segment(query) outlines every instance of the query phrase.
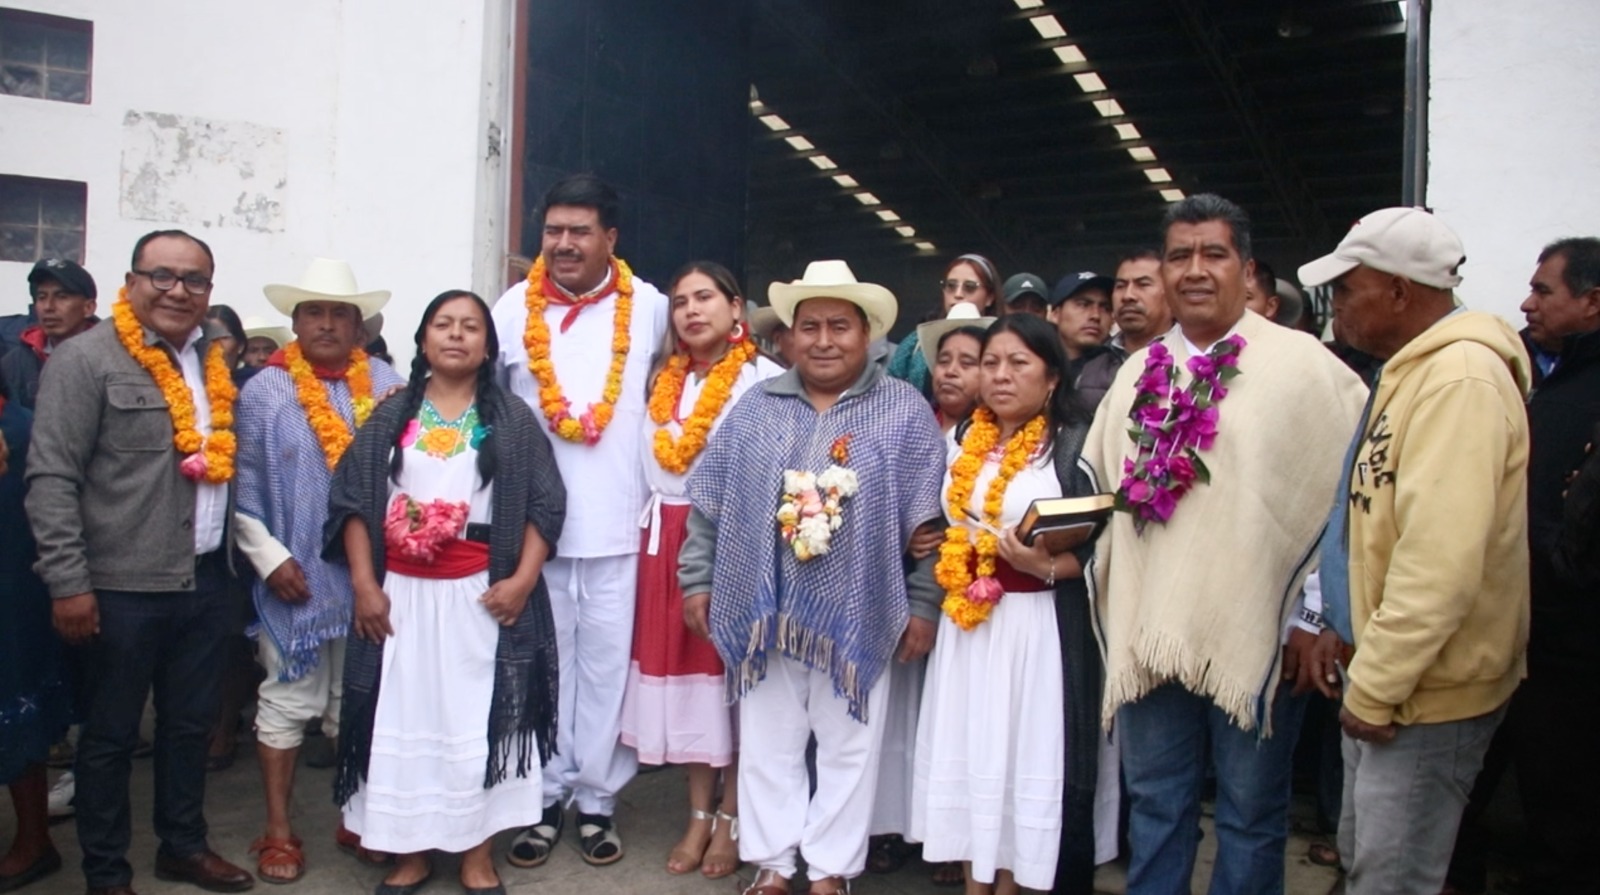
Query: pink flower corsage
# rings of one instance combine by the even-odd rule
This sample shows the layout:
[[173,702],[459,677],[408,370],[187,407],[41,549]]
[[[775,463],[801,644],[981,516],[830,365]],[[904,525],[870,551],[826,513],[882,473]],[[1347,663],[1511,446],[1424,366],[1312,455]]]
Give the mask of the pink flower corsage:
[[385,545],[388,551],[413,561],[428,564],[433,562],[446,542],[459,537],[466,521],[469,509],[467,502],[450,502],[439,499],[428,502],[419,502],[404,494],[399,494],[392,501],[384,522]]
[[191,481],[199,482],[204,478],[207,466],[203,451],[198,451],[184,457],[179,464],[180,472],[183,476]]

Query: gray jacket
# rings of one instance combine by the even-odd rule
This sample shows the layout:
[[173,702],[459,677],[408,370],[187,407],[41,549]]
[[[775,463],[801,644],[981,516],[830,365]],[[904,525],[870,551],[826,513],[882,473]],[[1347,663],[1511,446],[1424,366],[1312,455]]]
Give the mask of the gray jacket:
[[[27,471],[26,509],[38,544],[39,558],[35,569],[56,599],[100,589],[152,592],[191,590],[195,585],[194,523],[196,486],[180,474],[167,402],[150,376],[123,348],[113,325],[102,325],[62,343],[42,372]],[[230,485],[227,535],[224,546],[231,546],[232,489]],[[155,344],[159,338],[146,329],[145,344]],[[203,357],[210,343],[202,337],[197,347]]]

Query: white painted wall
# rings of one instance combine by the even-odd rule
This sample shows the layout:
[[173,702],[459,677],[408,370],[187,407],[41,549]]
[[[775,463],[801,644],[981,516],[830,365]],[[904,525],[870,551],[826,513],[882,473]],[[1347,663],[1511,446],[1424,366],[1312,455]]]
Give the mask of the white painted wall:
[[1600,140],[1600,6],[1595,0],[1543,0],[1510,4],[1501,0],[1436,0],[1432,15],[1428,204],[1462,236],[1468,256],[1459,293],[1469,306],[1498,313],[1522,327],[1521,304],[1540,249],[1550,241],[1569,235],[1600,235],[1600,169],[1595,153]]
[[[86,265],[101,287],[103,312],[128,266],[128,252],[140,234],[162,227],[186,228],[210,243],[219,261],[213,301],[277,319],[260,290],[265,283],[297,281],[308,259],[320,255],[349,259],[363,289],[392,289],[384,335],[403,362],[422,307],[444,288],[469,288],[491,298],[503,289],[509,138],[491,150],[489,132],[509,134],[512,0],[138,0],[0,0],[0,5],[94,21],[93,101],[86,106],[0,95],[0,173],[82,181],[88,184]],[[28,300],[25,264],[0,263],[0,314],[24,311]]]

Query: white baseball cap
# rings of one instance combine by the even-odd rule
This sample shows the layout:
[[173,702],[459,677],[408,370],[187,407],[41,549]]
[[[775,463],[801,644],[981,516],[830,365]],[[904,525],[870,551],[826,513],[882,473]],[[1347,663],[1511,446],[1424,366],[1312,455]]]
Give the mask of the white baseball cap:
[[1467,258],[1461,240],[1449,227],[1425,209],[1413,207],[1392,207],[1373,212],[1358,220],[1332,253],[1303,265],[1298,272],[1301,283],[1309,289],[1327,283],[1362,265],[1439,289],[1453,289],[1463,282],[1458,270]]

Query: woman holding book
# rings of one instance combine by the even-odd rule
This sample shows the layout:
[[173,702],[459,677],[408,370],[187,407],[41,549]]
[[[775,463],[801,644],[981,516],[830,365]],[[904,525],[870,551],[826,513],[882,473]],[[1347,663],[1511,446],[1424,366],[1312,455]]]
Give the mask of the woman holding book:
[[[1069,734],[1067,720],[1074,699],[1095,701],[1086,707],[1092,726],[1099,698],[1079,692],[1085,664],[1098,662],[1097,655],[1065,654],[1058,633],[1058,598],[1087,605],[1078,552],[1050,553],[1042,538],[1025,547],[1014,529],[1035,499],[1090,495],[1098,489],[1076,461],[1089,421],[1073,395],[1059,338],[1047,322],[1026,314],[1003,317],[986,332],[982,345],[979,404],[969,421],[952,430],[944,497],[949,524],[934,575],[945,595],[939,633],[930,656],[916,740],[911,837],[922,840],[927,861],[965,861],[968,892],[1015,892],[1019,888],[1054,889],[1065,819],[1070,835],[1092,841],[1095,736],[1091,729],[1085,744]],[[1062,812],[1073,748],[1088,749],[1089,817],[1067,816]]]

